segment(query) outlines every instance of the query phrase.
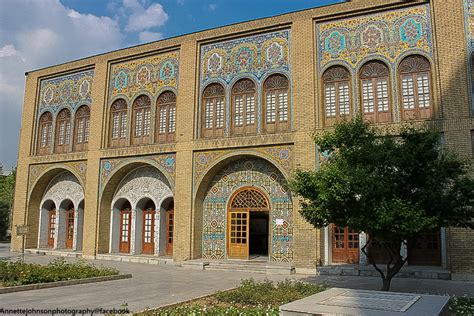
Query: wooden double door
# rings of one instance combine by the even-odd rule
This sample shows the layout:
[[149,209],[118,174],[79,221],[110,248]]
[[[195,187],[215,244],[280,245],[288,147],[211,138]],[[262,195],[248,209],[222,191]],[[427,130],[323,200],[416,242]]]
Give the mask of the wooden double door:
[[55,238],[56,232],[56,218],[57,220],[56,213],[56,206],[55,208],[54,204],[48,212],[48,238],[47,243],[48,247],[54,247]]
[[74,208],[71,206],[66,212],[66,233],[65,246],[68,250],[73,248],[74,236],[74,230],[75,212]]
[[238,190],[231,199],[228,212],[227,247],[227,257],[233,259],[248,259],[250,255],[257,255],[268,256],[269,242],[269,206],[267,198],[258,190],[250,187]]
[[[155,248],[155,230],[156,210],[153,208],[148,208],[142,212],[142,254],[154,254]],[[131,229],[132,213],[130,208],[125,208],[120,211],[120,217],[119,252],[124,253],[130,253],[131,237]],[[174,209],[172,208],[165,212],[166,219],[165,236],[165,251],[166,255],[173,255],[174,223]]]
[[413,265],[441,266],[442,262],[441,247],[441,236],[440,229],[436,231],[423,233],[418,236],[413,242],[409,243],[408,249],[408,265]]
[[331,224],[332,232],[332,262],[337,263],[359,263],[359,234],[355,231],[348,227],[339,227]]

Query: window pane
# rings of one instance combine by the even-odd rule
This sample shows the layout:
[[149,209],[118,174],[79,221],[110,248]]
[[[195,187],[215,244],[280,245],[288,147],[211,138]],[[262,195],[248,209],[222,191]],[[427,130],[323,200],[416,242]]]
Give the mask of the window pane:
[[160,114],[159,129],[159,133],[164,134],[162,133],[166,133],[167,128],[166,123],[166,118],[167,110],[166,106],[162,106],[161,108],[160,106]]
[[325,87],[325,103],[326,117],[335,117],[336,115],[336,95],[335,88],[334,84],[327,84]]
[[350,103],[349,88],[349,84],[346,82],[341,82],[339,85],[339,111],[340,115],[348,115],[350,112]]
[[59,138],[58,143],[59,145],[63,145],[65,140],[65,127],[66,123],[67,122],[63,121],[61,123],[60,121],[59,132]]
[[402,78],[402,88],[403,104],[403,108],[406,109],[414,109],[415,107],[415,103],[414,86],[413,77],[410,75],[404,75]]
[[146,136],[150,134],[151,116],[151,110],[150,108],[146,108],[142,111],[144,111],[144,115],[143,130],[143,135]]
[[205,128],[213,128],[213,109],[214,111],[213,104],[213,100],[208,99],[206,100],[205,117]]
[[418,94],[419,107],[422,108],[431,106],[430,105],[430,95],[429,78],[428,74],[424,73],[425,74],[418,74],[417,82]]
[[84,133],[84,118],[80,118],[82,119],[77,120],[77,125],[78,123],[77,130],[77,136],[76,134],[77,143],[81,143],[85,140],[83,139]]
[[48,134],[47,139],[46,146],[50,146],[52,142],[52,125],[51,123],[47,125],[48,127]]
[[46,147],[47,145],[48,127],[47,123],[42,126],[41,133],[41,147]]
[[235,99],[235,114],[234,121],[236,126],[242,126],[243,124],[243,100],[242,96],[236,96]]
[[176,122],[176,110],[175,106],[170,106],[169,111],[169,127],[168,131],[169,133],[173,133],[175,132]]
[[84,119],[85,121],[84,138],[84,142],[87,143],[89,139],[90,123],[90,118],[88,117]]
[[125,138],[126,137],[127,129],[127,114],[126,112],[122,112],[121,115],[121,119],[120,136],[121,138]]
[[374,98],[373,85],[372,80],[368,79],[370,80],[363,80],[363,96],[362,94],[363,100],[363,112],[366,113],[373,113],[374,111]]
[[249,125],[254,124],[255,120],[255,100],[253,95],[249,96],[247,96],[246,101],[246,124]]
[[224,124],[224,99],[222,98],[220,98],[216,100],[216,128],[222,128]]
[[276,120],[276,96],[275,92],[268,92],[266,96],[266,122],[269,123],[274,123]]
[[288,95],[286,91],[282,92],[280,92],[279,97],[279,121],[282,122],[288,121]]
[[135,121],[135,136],[141,136],[142,134],[142,124],[143,114],[142,110],[138,110],[137,112],[136,110]]
[[67,123],[66,121],[65,130],[65,144],[70,144],[71,134],[71,125],[69,121]]
[[389,110],[388,89],[388,84],[387,79],[383,78],[384,79],[378,79],[377,82],[377,89],[378,107],[378,111],[381,112],[386,112]]
[[112,134],[112,138],[114,139],[119,138],[119,127],[120,113],[113,113],[113,121]]

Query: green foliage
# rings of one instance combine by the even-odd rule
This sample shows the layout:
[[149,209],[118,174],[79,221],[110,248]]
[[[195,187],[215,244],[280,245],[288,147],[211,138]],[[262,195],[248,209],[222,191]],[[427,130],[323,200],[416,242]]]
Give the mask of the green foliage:
[[0,261],[0,281],[3,286],[13,286],[30,284],[45,283],[68,280],[89,278],[94,277],[114,275],[119,274],[119,271],[113,268],[105,267],[98,267],[88,263],[84,260],[78,260],[73,263],[67,263],[63,258],[59,258],[52,261],[47,265],[43,265],[31,263],[26,263],[19,261],[14,262]]
[[324,285],[309,284],[304,282],[287,280],[275,284],[268,280],[261,281],[257,282],[252,279],[242,280],[239,287],[229,291],[219,292],[207,298],[192,302],[155,310],[151,310],[137,314],[141,316],[164,315],[251,315],[268,315],[275,316],[279,315],[279,306],[317,293],[326,289]]
[[234,303],[249,305],[267,305],[278,306],[319,292],[326,289],[322,286],[295,281],[285,280],[274,285],[271,281],[267,280],[257,282],[252,279],[245,280],[242,280],[241,285],[235,290],[217,293],[216,297],[219,301],[234,304]]
[[456,297],[451,298],[450,302],[449,309],[452,315],[474,315],[474,299],[473,297],[469,297],[463,296],[465,297],[460,297],[456,298]]
[[386,241],[397,242],[409,239],[421,232],[449,226],[464,227],[474,227],[472,220],[474,216],[474,181],[467,176],[467,164],[453,154],[441,148],[439,134],[428,130],[409,126],[404,128],[395,136],[388,131],[377,130],[371,127],[359,117],[351,121],[337,124],[334,131],[315,135],[315,141],[321,151],[327,153],[328,158],[318,171],[297,171],[293,180],[290,184],[292,190],[303,199],[301,212],[305,219],[316,227],[324,227],[331,223],[341,226],[349,226],[357,231],[363,231],[382,242]]
[[7,234],[7,230],[9,227],[10,217],[10,213],[13,206],[16,174],[16,169],[13,169],[9,175],[5,176],[0,175],[0,240],[4,240]]

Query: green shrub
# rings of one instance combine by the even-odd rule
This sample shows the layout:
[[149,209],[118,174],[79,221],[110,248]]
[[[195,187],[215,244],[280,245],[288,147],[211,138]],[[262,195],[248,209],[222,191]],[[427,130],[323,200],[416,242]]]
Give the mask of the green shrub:
[[455,297],[451,298],[449,308],[452,314],[457,315],[474,315],[474,297],[469,297],[465,296],[463,297]]
[[242,280],[241,285],[236,289],[231,291],[215,293],[216,298],[220,301],[232,304],[257,305],[265,305],[277,306],[291,302],[322,291],[326,289],[326,287],[322,285],[310,284],[297,281],[286,280],[278,283],[275,286],[271,281],[267,280],[256,282],[252,279]]
[[103,276],[115,275],[119,274],[119,271],[113,268],[105,267],[98,267],[89,263],[82,259],[76,261],[72,263],[68,263],[62,258],[58,258],[45,265],[30,263],[25,263],[20,261],[12,262],[0,261],[0,281],[3,286],[11,286],[52,282],[76,279],[80,279]]
[[216,306],[207,306],[194,305],[190,306],[182,306],[173,308],[150,312],[145,312],[139,315],[147,316],[151,315],[155,316],[180,316],[184,315],[203,316],[219,316],[223,315],[238,316],[278,316],[279,312],[278,308],[270,307],[238,307],[230,306],[226,307]]

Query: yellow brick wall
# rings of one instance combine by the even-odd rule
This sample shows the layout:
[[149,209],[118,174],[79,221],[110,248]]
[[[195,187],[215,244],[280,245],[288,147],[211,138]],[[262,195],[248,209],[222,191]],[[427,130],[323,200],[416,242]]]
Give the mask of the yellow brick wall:
[[[101,198],[99,190],[100,160],[107,158],[134,157],[165,152],[176,152],[174,260],[180,261],[200,256],[202,208],[193,199],[193,155],[195,151],[231,148],[239,149],[265,145],[293,144],[295,158],[293,162],[293,168],[316,169],[316,149],[310,134],[315,129],[322,128],[321,101],[319,79],[316,70],[316,41],[315,26],[317,22],[347,17],[382,10],[388,10],[427,1],[377,0],[354,0],[346,3],[317,8],[228,26],[133,47],[31,72],[26,78],[26,84],[18,160],[18,172],[13,219],[13,225],[28,223],[31,227],[31,232],[27,237],[27,247],[36,247],[39,202],[44,187],[60,169],[52,170],[46,174],[34,189],[28,186],[29,169],[31,165],[60,164],[66,161],[87,160],[83,249],[84,256],[93,257],[96,253],[108,252],[111,196],[114,189],[107,189]],[[195,140],[197,102],[199,75],[199,47],[202,42],[280,28],[282,25],[291,28],[291,53],[293,122],[294,132],[282,135],[263,135],[241,138],[231,138],[212,140]],[[112,149],[104,148],[107,127],[107,94],[110,63],[134,56],[138,58],[147,53],[166,50],[179,49],[179,80],[177,106],[176,144],[147,146]],[[431,9],[435,55],[435,63],[433,70],[435,107],[440,108],[438,114],[441,119],[433,123],[445,133],[446,144],[467,158],[472,157],[470,130],[474,130],[474,121],[470,115],[466,65],[467,53],[464,31],[462,0],[432,1]],[[39,79],[91,68],[95,70],[92,92],[91,121],[91,135],[88,152],[43,156],[31,156],[35,125]],[[306,223],[298,213],[298,200],[294,200],[294,241],[295,263],[298,267],[311,268],[318,262],[324,261],[324,245],[323,234]],[[473,271],[474,253],[472,246],[473,232],[456,229],[447,229],[448,265],[454,271]],[[110,188],[114,187],[127,172],[137,164],[121,171],[110,180]],[[14,234],[12,238],[12,249],[18,251],[21,247],[21,239]]]

